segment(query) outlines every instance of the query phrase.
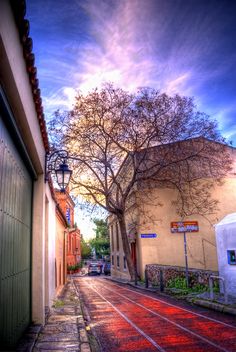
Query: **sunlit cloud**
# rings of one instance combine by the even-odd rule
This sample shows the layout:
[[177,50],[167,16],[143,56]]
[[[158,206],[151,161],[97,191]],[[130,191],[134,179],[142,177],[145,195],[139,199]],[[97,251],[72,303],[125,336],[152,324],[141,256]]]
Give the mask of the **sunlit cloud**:
[[[151,84],[152,77],[161,71],[161,63],[158,63],[158,59],[154,57],[154,45],[148,32],[153,30],[152,26],[147,26],[150,9],[149,4],[153,3],[147,0],[145,8],[142,1],[127,1],[113,2],[112,5],[116,4],[115,8],[110,7],[108,2],[103,1],[98,8],[96,2],[88,2],[84,4],[86,11],[91,18],[92,27],[91,32],[95,41],[86,45],[80,54],[78,60],[82,69],[75,76],[75,82],[78,82],[79,88],[82,92],[86,92],[98,86],[107,81],[113,82],[117,85],[129,90],[133,90],[140,86],[146,86]],[[103,16],[109,11],[110,16]]]
[[73,0],[66,2],[59,0],[55,12],[49,9],[55,9],[54,0],[47,0],[47,8],[40,17],[39,1],[29,0],[27,5],[32,6],[32,27],[36,32],[31,34],[34,39],[36,58],[45,112],[48,118],[57,108],[71,110],[77,90],[86,93],[108,81],[126,90],[135,91],[138,87],[149,86],[172,95],[178,93],[182,95],[193,96],[199,109],[214,117],[219,121],[220,127],[227,135],[231,132],[227,122],[233,123],[235,110],[229,108],[236,95],[235,87],[236,73],[235,67],[236,55],[235,45],[236,39],[235,19],[233,15],[236,9],[233,2],[227,1],[227,6],[220,2],[211,2],[187,0],[182,7],[179,1],[165,0],[99,0],[99,6],[97,0]]
[[50,116],[53,115],[56,110],[63,110],[61,111],[67,110],[65,111],[71,110],[75,101],[76,91],[74,88],[70,87],[64,87],[47,96],[42,96],[43,102],[43,104],[46,108],[47,116],[50,120]]
[[190,73],[185,73],[174,79],[167,82],[163,89],[166,93],[171,95],[183,92],[186,94],[188,90],[189,96],[190,94],[190,89],[187,85],[190,75]]

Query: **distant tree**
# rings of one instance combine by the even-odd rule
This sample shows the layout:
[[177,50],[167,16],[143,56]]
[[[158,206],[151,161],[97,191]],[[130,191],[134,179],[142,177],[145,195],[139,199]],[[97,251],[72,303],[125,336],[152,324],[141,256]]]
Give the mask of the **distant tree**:
[[90,246],[89,243],[85,242],[85,239],[84,241],[83,236],[81,236],[81,253],[82,259],[89,259],[87,258],[91,257],[92,251]]
[[95,230],[96,238],[105,238],[105,239],[109,238],[108,228],[107,221],[106,221],[103,219],[98,219],[96,218],[92,220],[95,225],[96,226],[94,230]]
[[95,238],[93,238],[90,242],[91,247],[95,250],[97,256],[102,257],[110,254],[110,243],[109,239],[108,226],[106,221],[102,219],[94,219],[93,221],[96,226],[95,231]]
[[[208,212],[212,212],[215,203],[208,196],[209,184],[210,180],[218,180],[226,175],[230,168],[230,158],[224,145],[225,141],[220,135],[216,122],[211,120],[206,114],[197,111],[192,98],[183,97],[176,95],[172,97],[153,89],[143,88],[134,95],[107,83],[101,90],[96,89],[85,96],[78,93],[73,110],[68,113],[56,113],[54,119],[49,126],[52,140],[55,147],[64,147],[76,159],[73,163],[73,189],[90,202],[101,206],[108,212],[116,217],[118,221],[124,250],[131,278],[135,278],[135,267],[131,255],[125,220],[125,215],[131,193],[139,183],[149,180],[155,181],[162,187],[167,187],[176,189],[179,195],[179,211],[182,217],[192,211],[202,213],[205,217]],[[149,153],[154,146],[159,146],[160,153]],[[201,180],[205,180],[207,175],[207,188],[202,188]],[[168,153],[167,143],[173,146]],[[177,143],[184,140],[189,143]],[[194,201],[194,209],[191,208]],[[213,143],[208,141],[217,141]]]

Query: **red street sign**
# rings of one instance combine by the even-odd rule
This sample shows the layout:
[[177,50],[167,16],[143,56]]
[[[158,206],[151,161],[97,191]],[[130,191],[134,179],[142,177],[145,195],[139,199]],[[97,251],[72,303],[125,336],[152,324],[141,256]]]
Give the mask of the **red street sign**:
[[174,233],[194,232],[198,232],[199,230],[198,222],[196,221],[184,221],[182,222],[171,222],[171,232]]

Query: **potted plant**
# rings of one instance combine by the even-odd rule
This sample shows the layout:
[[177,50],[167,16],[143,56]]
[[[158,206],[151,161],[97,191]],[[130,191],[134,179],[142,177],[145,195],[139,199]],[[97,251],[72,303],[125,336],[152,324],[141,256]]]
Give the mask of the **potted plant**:
[[67,273],[71,275],[74,271],[75,267],[74,269],[74,265],[68,265],[67,268]]

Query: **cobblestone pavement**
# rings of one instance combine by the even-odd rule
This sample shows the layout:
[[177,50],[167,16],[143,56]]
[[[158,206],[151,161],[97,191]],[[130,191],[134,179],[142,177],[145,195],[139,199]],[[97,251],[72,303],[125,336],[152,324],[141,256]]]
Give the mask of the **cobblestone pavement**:
[[76,351],[85,352],[91,352],[80,304],[79,298],[77,297],[73,283],[70,280],[65,286],[62,296],[54,301],[54,306],[50,311],[46,324],[41,330],[39,326],[34,326],[29,328],[19,345],[17,351],[43,352],[50,351],[58,352],[65,351],[78,352]]

